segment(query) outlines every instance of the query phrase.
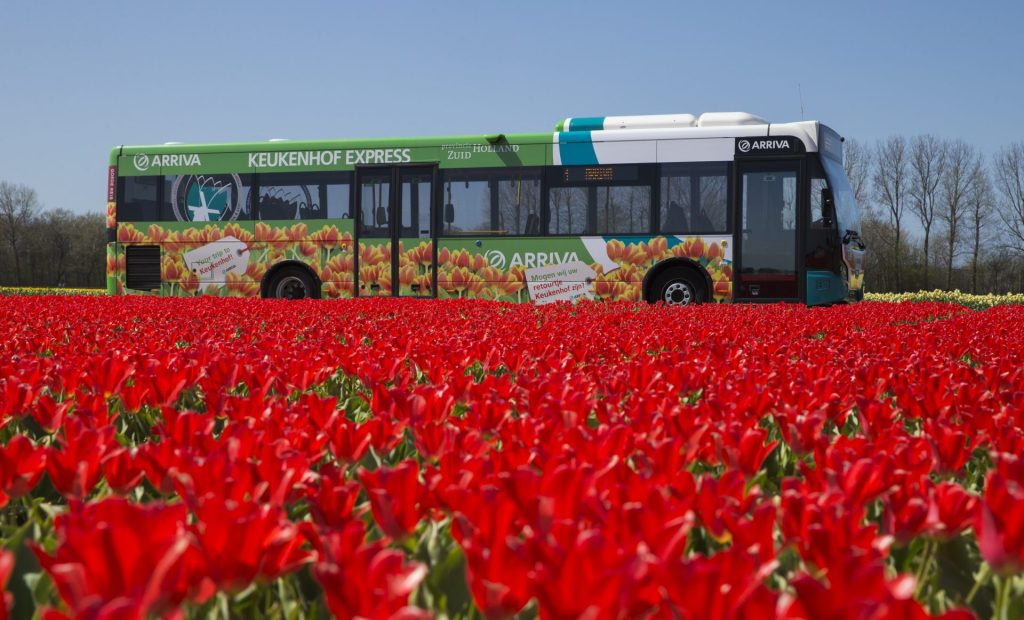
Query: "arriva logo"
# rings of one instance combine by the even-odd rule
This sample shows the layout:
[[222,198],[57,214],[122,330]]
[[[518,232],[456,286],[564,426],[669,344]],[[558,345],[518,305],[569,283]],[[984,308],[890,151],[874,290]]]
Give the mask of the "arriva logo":
[[751,144],[749,140],[744,139],[739,141],[737,147],[739,151],[744,153],[749,152],[751,148]]
[[175,167],[183,167],[202,166],[199,154],[185,154],[155,155],[151,157],[145,154],[136,154],[133,159],[133,163],[138,171],[143,172],[152,166]]
[[[548,265],[580,261],[576,252],[517,252],[512,254],[511,258],[508,262],[508,267],[515,267],[534,268]],[[489,265],[497,269],[504,269],[506,265],[506,254],[498,250],[489,250],[483,255]]]
[[150,159],[148,155],[144,154],[138,154],[134,156],[133,161],[135,168],[140,171],[145,171],[149,168],[150,164]]
[[489,250],[483,255],[489,265],[497,269],[504,269],[506,262],[505,254],[497,250]]

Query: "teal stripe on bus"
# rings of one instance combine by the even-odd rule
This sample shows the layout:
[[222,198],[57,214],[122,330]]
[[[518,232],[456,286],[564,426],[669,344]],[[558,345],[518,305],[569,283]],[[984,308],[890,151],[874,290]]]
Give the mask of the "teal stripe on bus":
[[562,165],[593,165],[599,163],[596,154],[592,141],[590,131],[570,131],[558,133],[558,144],[560,160]]
[[605,117],[574,117],[570,119],[569,125],[566,129],[569,131],[599,131],[604,129],[604,123]]
[[848,292],[847,286],[839,276],[831,272],[815,270],[808,270],[806,274],[806,301],[807,305],[822,305],[841,302],[846,299]]

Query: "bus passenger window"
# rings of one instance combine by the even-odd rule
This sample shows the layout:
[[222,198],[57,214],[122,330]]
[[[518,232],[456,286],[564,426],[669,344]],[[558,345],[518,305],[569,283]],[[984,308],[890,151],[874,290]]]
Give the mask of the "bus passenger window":
[[647,186],[605,186],[596,188],[596,220],[590,228],[592,233],[613,235],[632,234],[648,234],[650,230],[651,188]]
[[811,178],[810,187],[810,217],[812,225],[819,227],[823,226],[824,216],[822,208],[822,190],[828,187],[825,178]]
[[159,192],[163,177],[157,176],[145,176],[143,177],[122,177],[122,187],[117,194],[117,221],[122,222],[138,222],[157,221],[161,220],[159,205]]
[[257,217],[261,220],[313,220],[342,217],[348,212],[350,173],[315,173],[297,173],[261,174],[259,178],[259,194],[257,202]]
[[445,172],[443,185],[444,211],[452,216],[449,222],[447,216],[442,218],[442,235],[456,236],[490,234],[491,228],[491,189],[492,183],[487,174],[476,171],[470,172]]
[[541,192],[539,172],[535,171],[514,172],[511,178],[504,176],[498,182],[498,208],[496,228],[508,235],[536,235],[540,233],[540,212]]
[[390,225],[389,212],[391,208],[391,181],[390,172],[386,173],[367,173],[361,180],[359,184],[361,211],[359,221],[359,231],[361,235],[377,238],[390,235]]
[[728,232],[728,162],[710,163],[683,163],[662,165],[659,231],[664,234],[724,234]]
[[547,233],[553,235],[581,235],[587,233],[588,191],[597,188],[577,187],[552,187],[549,192],[549,203],[550,217],[547,228]]

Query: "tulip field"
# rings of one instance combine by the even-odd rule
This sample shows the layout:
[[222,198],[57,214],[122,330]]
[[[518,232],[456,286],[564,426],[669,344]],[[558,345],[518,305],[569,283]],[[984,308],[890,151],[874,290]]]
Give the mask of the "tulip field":
[[676,308],[622,302],[536,305],[467,300],[384,299],[309,301],[207,298],[0,296],[0,584],[0,616],[91,619],[178,618],[682,618],[741,619],[1020,618],[1024,607],[1024,305],[998,305],[981,311],[948,303],[869,302],[837,307],[710,305]]

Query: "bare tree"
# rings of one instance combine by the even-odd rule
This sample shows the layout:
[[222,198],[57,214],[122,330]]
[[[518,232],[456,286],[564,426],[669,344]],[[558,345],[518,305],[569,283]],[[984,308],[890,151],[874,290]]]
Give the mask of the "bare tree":
[[41,220],[41,231],[44,237],[48,242],[45,246],[49,253],[48,261],[52,270],[54,282],[57,286],[65,286],[67,282],[67,276],[68,262],[71,256],[72,242],[69,227],[75,216],[71,213],[62,209],[45,212]]
[[1000,150],[994,158],[994,177],[1000,200],[999,205],[999,211],[1003,221],[1006,225],[1006,230],[1011,244],[1018,253],[1024,254],[1024,142],[1016,142]]
[[968,221],[972,235],[971,260],[971,293],[979,293],[978,280],[983,234],[991,220],[994,202],[991,182],[988,174],[983,166],[979,165],[974,170],[971,192],[968,197]]
[[2,235],[12,254],[15,276],[15,283],[21,286],[21,257],[22,247],[25,241],[25,233],[39,206],[35,190],[23,185],[0,181],[0,227]]
[[872,154],[869,147],[854,139],[848,139],[844,141],[843,154],[843,164],[852,188],[858,205],[865,206],[869,197],[868,192],[870,187],[869,183],[872,167]]
[[930,244],[932,229],[937,217],[937,204],[943,176],[945,171],[948,147],[946,142],[932,135],[915,136],[911,141],[910,150],[911,181],[910,188],[910,206],[913,213],[917,216],[924,230],[924,288],[929,288]]
[[960,226],[966,215],[969,198],[981,167],[981,159],[975,148],[962,140],[958,140],[945,144],[945,169],[941,184],[941,209],[938,213],[938,218],[945,224],[946,236],[945,258],[946,262],[946,289],[952,289],[953,266],[958,253],[961,240],[960,235]]
[[887,210],[893,229],[893,264],[896,290],[901,290],[901,246],[903,238],[902,222],[905,214],[909,181],[910,182],[907,146],[905,138],[901,136],[892,136],[876,145],[872,178],[876,200]]

